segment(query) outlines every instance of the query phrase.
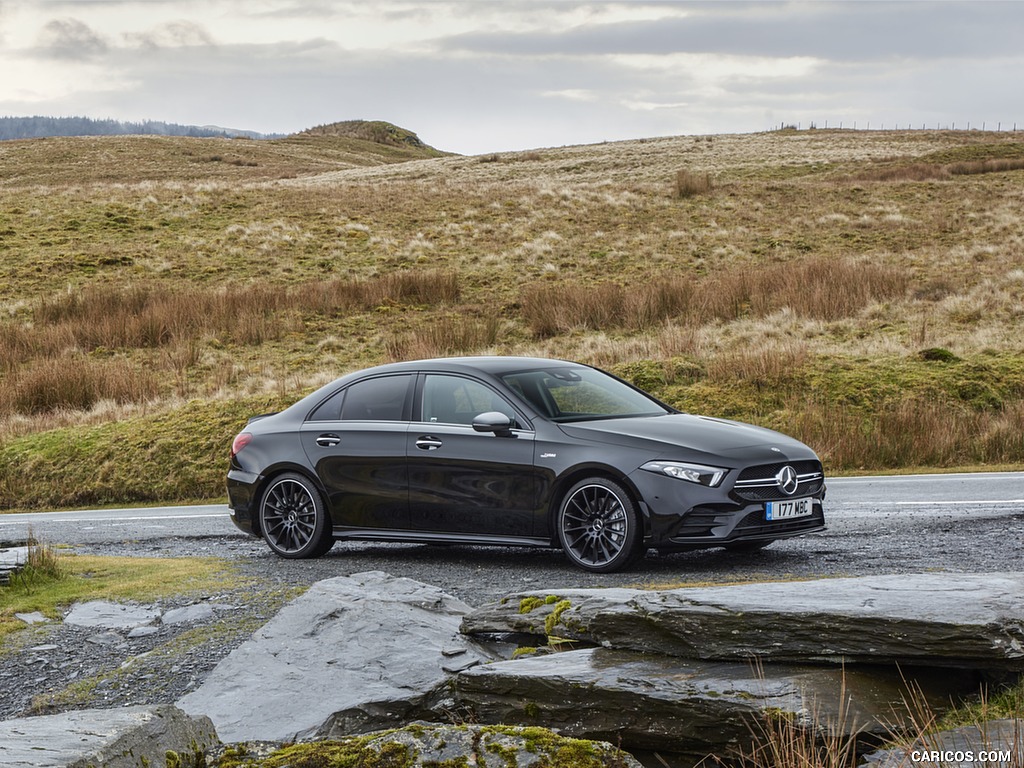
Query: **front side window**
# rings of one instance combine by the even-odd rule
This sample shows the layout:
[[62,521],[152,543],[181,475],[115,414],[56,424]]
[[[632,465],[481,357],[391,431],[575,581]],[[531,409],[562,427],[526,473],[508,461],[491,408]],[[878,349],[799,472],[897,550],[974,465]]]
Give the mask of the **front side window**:
[[400,421],[404,419],[406,397],[411,379],[409,375],[379,377],[360,381],[346,388],[341,406],[340,419],[345,420]]
[[511,405],[485,385],[470,379],[454,376],[432,374],[426,376],[423,389],[422,410],[422,420],[426,422],[471,425],[475,416],[482,413],[496,411],[506,414],[515,422],[515,412]]

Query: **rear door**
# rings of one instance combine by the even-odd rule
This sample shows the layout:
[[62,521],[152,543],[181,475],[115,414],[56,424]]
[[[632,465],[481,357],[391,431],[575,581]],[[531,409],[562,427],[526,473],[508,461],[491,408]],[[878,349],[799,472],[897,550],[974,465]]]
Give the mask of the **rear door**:
[[400,374],[362,379],[333,394],[311,413],[301,430],[303,447],[327,493],[334,527],[376,530],[405,529],[409,527],[409,498],[406,441],[411,411],[414,374]]

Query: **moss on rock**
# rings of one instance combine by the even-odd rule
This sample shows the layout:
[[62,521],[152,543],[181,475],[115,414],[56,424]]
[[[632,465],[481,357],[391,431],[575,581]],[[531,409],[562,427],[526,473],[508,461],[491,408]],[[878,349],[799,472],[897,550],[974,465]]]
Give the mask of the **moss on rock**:
[[211,768],[467,768],[471,766],[486,768],[634,768],[640,765],[631,756],[610,744],[564,737],[544,728],[495,725],[469,725],[451,726],[415,724],[404,728],[352,737],[344,740],[302,743],[283,746],[267,754],[256,746],[251,750],[245,745],[236,745],[223,751],[211,764]]

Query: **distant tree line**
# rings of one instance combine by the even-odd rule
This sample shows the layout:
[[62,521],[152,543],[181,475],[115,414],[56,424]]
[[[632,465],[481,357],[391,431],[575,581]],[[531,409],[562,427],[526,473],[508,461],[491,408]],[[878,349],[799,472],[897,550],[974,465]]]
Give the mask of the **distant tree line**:
[[155,121],[125,122],[108,119],[99,120],[83,117],[54,117],[34,116],[30,117],[0,117],[0,140],[7,140],[52,137],[118,135],[155,135],[201,137],[221,137],[272,138],[270,136],[248,131],[238,131],[215,127],[187,126]]

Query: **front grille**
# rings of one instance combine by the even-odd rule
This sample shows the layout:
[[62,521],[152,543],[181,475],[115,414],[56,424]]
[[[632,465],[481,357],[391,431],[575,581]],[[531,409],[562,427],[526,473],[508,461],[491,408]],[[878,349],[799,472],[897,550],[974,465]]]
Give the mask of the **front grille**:
[[[817,495],[821,490],[825,481],[820,462],[811,460],[793,462],[784,462],[748,467],[741,472],[734,486],[734,492],[739,498],[749,501],[767,501]],[[791,494],[786,494],[780,489],[775,476],[787,465],[793,467],[797,474],[798,484],[796,491]]]

